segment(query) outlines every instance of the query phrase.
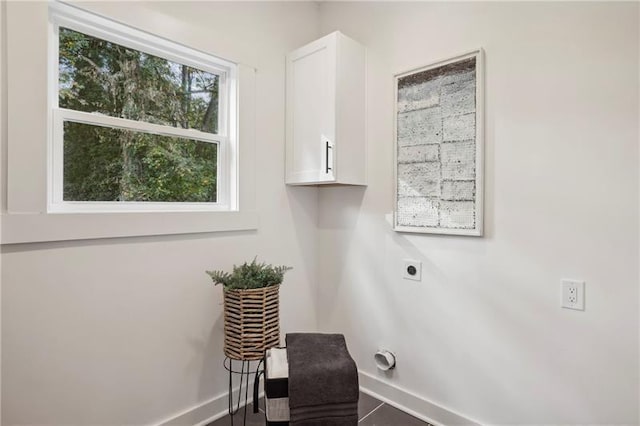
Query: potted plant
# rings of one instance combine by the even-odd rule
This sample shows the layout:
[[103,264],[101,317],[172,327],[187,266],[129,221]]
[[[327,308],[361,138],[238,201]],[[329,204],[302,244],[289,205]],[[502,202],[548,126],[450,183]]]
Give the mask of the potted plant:
[[279,288],[285,273],[292,268],[287,266],[274,266],[270,264],[259,263],[255,257],[251,263],[246,262],[239,266],[234,265],[232,273],[218,270],[214,271],[206,271],[216,285],[220,283],[223,287],[224,301],[224,332],[225,336],[224,353],[230,358],[238,360],[257,360],[262,358],[266,349],[278,346],[280,342],[279,315]]

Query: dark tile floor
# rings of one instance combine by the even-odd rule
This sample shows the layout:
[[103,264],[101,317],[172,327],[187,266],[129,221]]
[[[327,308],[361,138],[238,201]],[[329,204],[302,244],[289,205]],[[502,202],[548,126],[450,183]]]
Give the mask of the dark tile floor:
[[[370,396],[361,392],[358,405],[359,425],[370,426],[423,426],[428,424]],[[247,412],[246,426],[265,426],[265,420],[263,408],[263,401],[261,401],[261,412],[257,414],[253,414],[250,406]],[[229,426],[233,423],[228,415],[207,425],[208,426]],[[234,416],[233,421],[234,426],[239,426],[243,425],[243,410],[241,409],[239,413]]]

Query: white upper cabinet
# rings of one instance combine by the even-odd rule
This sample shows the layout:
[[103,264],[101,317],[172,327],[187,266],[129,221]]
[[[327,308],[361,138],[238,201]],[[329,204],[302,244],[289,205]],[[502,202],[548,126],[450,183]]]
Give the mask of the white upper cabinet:
[[286,75],[287,82],[286,103],[286,183],[294,185],[335,184],[366,185],[365,91],[365,50],[362,45],[337,31],[287,54]]

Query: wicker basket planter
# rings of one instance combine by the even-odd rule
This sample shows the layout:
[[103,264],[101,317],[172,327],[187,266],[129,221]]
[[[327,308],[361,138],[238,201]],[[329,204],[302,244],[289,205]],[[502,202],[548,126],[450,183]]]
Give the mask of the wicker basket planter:
[[280,341],[279,316],[279,284],[267,287],[254,289],[234,289],[224,290],[224,332],[225,336],[224,353],[230,358],[238,360],[258,360],[263,358],[265,350],[279,345]]

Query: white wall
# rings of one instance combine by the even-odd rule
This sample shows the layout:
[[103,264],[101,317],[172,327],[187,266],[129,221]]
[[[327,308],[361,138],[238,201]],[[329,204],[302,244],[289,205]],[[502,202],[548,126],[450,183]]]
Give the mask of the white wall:
[[[6,155],[6,126],[6,101],[5,96],[1,96],[0,99],[0,188],[4,188],[6,166],[4,162]],[[3,2],[0,6],[0,52],[4,52],[6,48],[5,44],[6,42],[5,5]],[[6,87],[6,72],[3,54],[0,54],[0,88]],[[1,390],[2,377],[1,356],[0,359],[0,424],[2,417],[2,388]],[[0,251],[0,331],[1,329],[1,299],[2,277],[2,256]],[[4,205],[4,191],[0,190],[0,211]],[[0,333],[0,355],[2,350],[1,333]],[[0,223],[0,240],[2,237],[2,227]]]
[[[413,394],[478,421],[499,424],[548,423],[638,423],[639,385],[638,316],[638,3],[376,3],[322,3],[321,8],[322,34],[338,29],[368,46],[369,188],[321,188],[319,198],[320,251],[317,302],[321,329],[344,332],[362,372],[405,390],[405,394],[377,384],[382,395],[402,395],[408,405]],[[481,46],[486,50],[486,235],[482,238],[394,234],[385,216],[392,211],[393,74]],[[559,309],[561,278],[585,279],[587,307],[584,312]],[[380,345],[398,353],[398,367],[390,376],[377,373],[371,356]],[[424,275],[421,284],[400,279],[403,257],[421,260]]]
[[[281,291],[282,330],[314,330],[317,326],[312,298],[316,272],[317,189],[284,187],[284,53],[317,37],[318,9],[314,3],[246,3],[90,2],[83,7],[179,42],[257,68],[256,171],[257,208],[260,222],[258,232],[243,232],[14,245],[2,246],[2,424],[153,424],[225,393],[228,379],[223,368],[221,287],[213,287],[204,270],[230,267],[256,255],[270,262],[292,265],[295,269],[288,273]],[[46,3],[8,3],[8,20],[27,15],[24,25],[47,26]],[[210,407],[223,407],[227,400],[222,397],[219,404],[206,405],[200,417],[214,414]],[[24,55],[30,54],[30,40],[9,40],[9,43],[25,43]],[[37,115],[24,118],[24,126],[45,118]],[[11,16],[12,9],[23,12]],[[23,69],[27,73],[41,70]]]
[[[202,270],[227,267],[258,254],[262,259],[294,266],[282,287],[282,331],[319,329],[344,333],[361,370],[368,376],[402,388],[396,402],[411,394],[485,423],[638,423],[639,184],[638,167],[638,5],[633,3],[321,3],[90,3],[88,8],[161,35],[257,68],[257,204],[261,222],[258,232],[227,233],[2,246],[2,424],[152,424],[220,395],[227,389],[222,362],[221,288],[213,288]],[[392,74],[480,46],[486,49],[486,237],[480,238],[394,234],[385,216],[392,210]],[[336,28],[368,46],[369,188],[284,188],[284,53]],[[587,280],[587,310],[582,312],[559,309],[559,279],[576,278]],[[370,355],[381,345],[397,352],[399,367],[390,375],[377,374]],[[403,257],[423,261],[423,283],[400,280]],[[29,25],[45,24],[46,14],[43,3],[16,3],[9,6],[31,9]]]

